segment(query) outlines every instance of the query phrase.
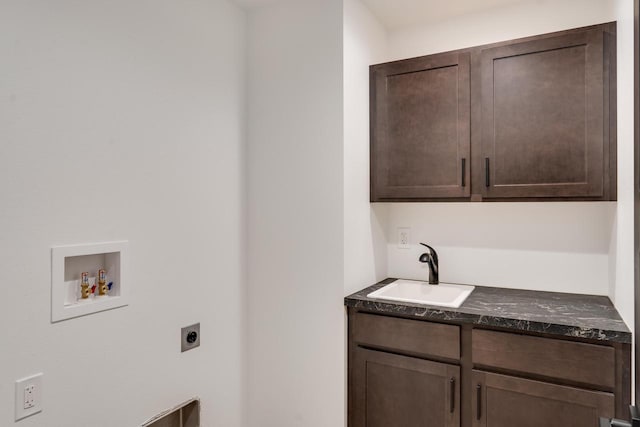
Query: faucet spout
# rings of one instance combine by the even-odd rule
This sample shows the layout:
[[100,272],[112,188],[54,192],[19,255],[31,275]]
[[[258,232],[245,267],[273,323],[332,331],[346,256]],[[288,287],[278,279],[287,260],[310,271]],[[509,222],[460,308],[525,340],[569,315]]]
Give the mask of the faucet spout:
[[419,261],[427,264],[429,268],[429,284],[435,285],[439,284],[439,273],[438,256],[436,251],[430,246],[424,243],[420,244],[424,246],[430,251],[427,253],[420,254]]

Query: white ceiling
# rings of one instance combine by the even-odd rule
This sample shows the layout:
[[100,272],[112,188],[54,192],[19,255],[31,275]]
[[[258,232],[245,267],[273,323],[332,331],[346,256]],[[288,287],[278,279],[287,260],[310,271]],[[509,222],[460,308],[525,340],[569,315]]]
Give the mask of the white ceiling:
[[421,24],[426,24],[444,20],[457,16],[520,2],[524,0],[361,0],[378,18],[388,29],[394,29]]

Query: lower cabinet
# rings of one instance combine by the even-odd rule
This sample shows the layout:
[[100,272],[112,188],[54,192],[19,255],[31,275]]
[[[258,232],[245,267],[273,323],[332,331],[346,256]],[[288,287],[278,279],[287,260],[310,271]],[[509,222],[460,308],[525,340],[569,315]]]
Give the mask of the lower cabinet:
[[352,355],[350,393],[349,427],[460,427],[460,366],[435,362],[416,358],[360,348],[356,348]]
[[598,417],[613,418],[615,410],[615,399],[612,393],[593,391],[503,375],[474,370],[472,374],[474,395],[472,402],[473,427],[532,427],[551,426],[574,427],[599,427]]
[[468,324],[445,324],[362,312],[349,308],[349,402],[348,427],[599,427],[599,417],[627,419],[630,400],[631,345],[626,343],[584,341],[486,329]]

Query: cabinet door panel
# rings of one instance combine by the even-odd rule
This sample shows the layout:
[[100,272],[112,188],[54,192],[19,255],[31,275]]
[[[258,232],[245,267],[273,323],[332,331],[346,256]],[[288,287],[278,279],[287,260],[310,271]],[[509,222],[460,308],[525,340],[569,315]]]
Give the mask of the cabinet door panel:
[[599,427],[599,417],[614,417],[614,394],[587,390],[478,371],[473,371],[473,382],[475,394],[472,405],[473,427],[532,427],[549,426],[578,427]]
[[353,349],[351,372],[349,420],[349,427],[458,427],[460,423],[460,367],[403,356],[359,348]]
[[600,30],[592,30],[482,50],[481,56],[482,150],[481,166],[483,170],[482,195],[489,198],[538,197],[604,197],[604,173],[608,171],[605,152],[608,148],[608,142],[605,138],[604,85],[604,33]]
[[396,199],[457,198],[469,197],[470,193],[470,106],[469,53],[435,55],[371,67],[372,96],[371,101],[371,166],[372,200]]

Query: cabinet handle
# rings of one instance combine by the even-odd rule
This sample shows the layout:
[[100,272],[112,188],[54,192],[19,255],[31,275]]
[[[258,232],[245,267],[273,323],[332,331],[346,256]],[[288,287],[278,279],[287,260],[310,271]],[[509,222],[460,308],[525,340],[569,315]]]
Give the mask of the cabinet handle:
[[486,187],[490,187],[490,160],[487,156],[485,159],[485,185]]
[[481,407],[482,399],[481,392],[482,388],[481,384],[478,384],[476,388],[477,392],[477,408],[476,419],[480,421],[482,414]]
[[462,158],[461,163],[461,168],[462,170],[461,174],[462,181],[461,179],[462,185],[460,186],[465,187],[466,185],[466,158]]
[[455,408],[455,378],[451,376],[450,381],[450,413],[453,413]]

